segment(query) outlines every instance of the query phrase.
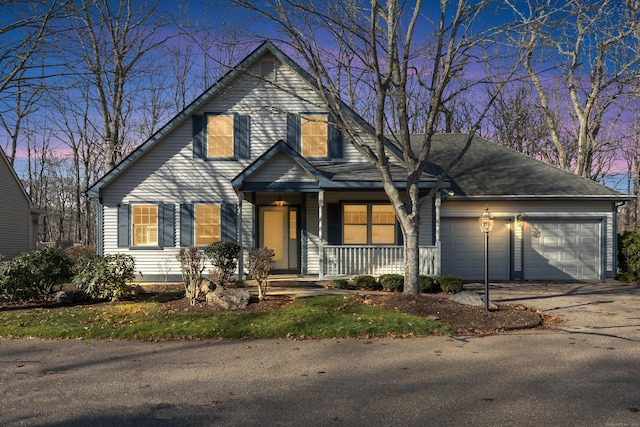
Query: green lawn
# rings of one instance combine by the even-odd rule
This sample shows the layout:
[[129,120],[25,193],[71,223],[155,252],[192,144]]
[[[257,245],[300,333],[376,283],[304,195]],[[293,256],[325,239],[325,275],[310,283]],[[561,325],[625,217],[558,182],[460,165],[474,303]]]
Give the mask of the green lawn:
[[447,335],[456,332],[450,326],[428,319],[361,304],[348,297],[337,295],[296,299],[291,305],[277,310],[255,313],[230,312],[182,313],[167,313],[155,302],[118,303],[60,308],[41,308],[0,311],[0,338],[26,338],[123,339],[153,340],[172,339],[202,339],[283,338],[291,337],[326,338],[407,336]]

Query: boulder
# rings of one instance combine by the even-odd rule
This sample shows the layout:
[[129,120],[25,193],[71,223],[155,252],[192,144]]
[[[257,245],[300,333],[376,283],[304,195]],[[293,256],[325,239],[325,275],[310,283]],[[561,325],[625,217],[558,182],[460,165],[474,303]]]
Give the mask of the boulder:
[[60,304],[74,304],[83,302],[88,300],[89,298],[87,294],[81,291],[60,291],[56,293],[55,298],[56,302]]
[[[450,296],[450,299],[458,303],[477,306],[484,307],[484,296],[471,291],[463,291]],[[489,302],[489,310],[495,310],[499,307],[490,301]]]
[[221,307],[226,310],[240,310],[246,308],[249,302],[250,294],[247,290],[237,288],[227,289],[218,288],[213,291],[208,292],[206,295],[207,304],[209,305]]

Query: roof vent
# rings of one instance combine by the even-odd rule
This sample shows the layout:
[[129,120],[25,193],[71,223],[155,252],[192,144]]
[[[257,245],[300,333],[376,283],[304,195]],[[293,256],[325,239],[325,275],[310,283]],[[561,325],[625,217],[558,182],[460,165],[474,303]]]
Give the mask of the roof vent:
[[275,60],[271,59],[265,59],[260,61],[260,77],[267,80],[274,81],[276,80],[276,65]]

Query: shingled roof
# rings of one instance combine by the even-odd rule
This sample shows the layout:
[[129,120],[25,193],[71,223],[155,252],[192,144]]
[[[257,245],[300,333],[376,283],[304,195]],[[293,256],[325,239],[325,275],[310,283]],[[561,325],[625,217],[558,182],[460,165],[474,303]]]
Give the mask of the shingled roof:
[[[467,152],[449,174],[448,178],[456,198],[506,198],[567,199],[580,198],[625,200],[629,197],[593,181],[562,170],[480,137],[476,136]],[[426,172],[431,175],[441,175],[445,166],[464,148],[468,134],[439,134],[434,136]],[[412,142],[418,149],[425,135],[412,135]]]

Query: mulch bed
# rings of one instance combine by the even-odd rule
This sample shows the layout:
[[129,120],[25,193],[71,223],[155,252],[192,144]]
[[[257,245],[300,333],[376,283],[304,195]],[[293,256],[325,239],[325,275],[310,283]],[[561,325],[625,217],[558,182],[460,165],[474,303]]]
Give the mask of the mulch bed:
[[[383,295],[353,295],[354,299],[363,304],[394,309],[400,312],[431,318],[448,324],[455,328],[460,333],[484,334],[539,327],[543,325],[543,314],[538,311],[529,309],[521,305],[498,304],[498,310],[488,312],[481,307],[457,303],[441,296],[427,295],[406,295],[398,293],[390,293]],[[260,301],[253,296],[244,312],[258,312],[274,310],[287,305],[293,301],[292,297],[280,295],[268,295],[264,301]],[[195,312],[220,311],[220,308],[207,305],[204,301],[192,308],[184,297],[179,300],[174,300],[163,304],[164,309],[173,312]]]
[[457,329],[458,333],[473,333],[478,334],[495,333],[520,329],[534,328],[543,325],[543,315],[538,311],[529,309],[521,305],[497,304],[498,310],[488,312],[482,307],[458,303],[441,296],[423,295],[388,294],[390,295],[364,295],[358,297],[362,303],[381,307],[392,308],[400,312],[432,318],[448,324]]

